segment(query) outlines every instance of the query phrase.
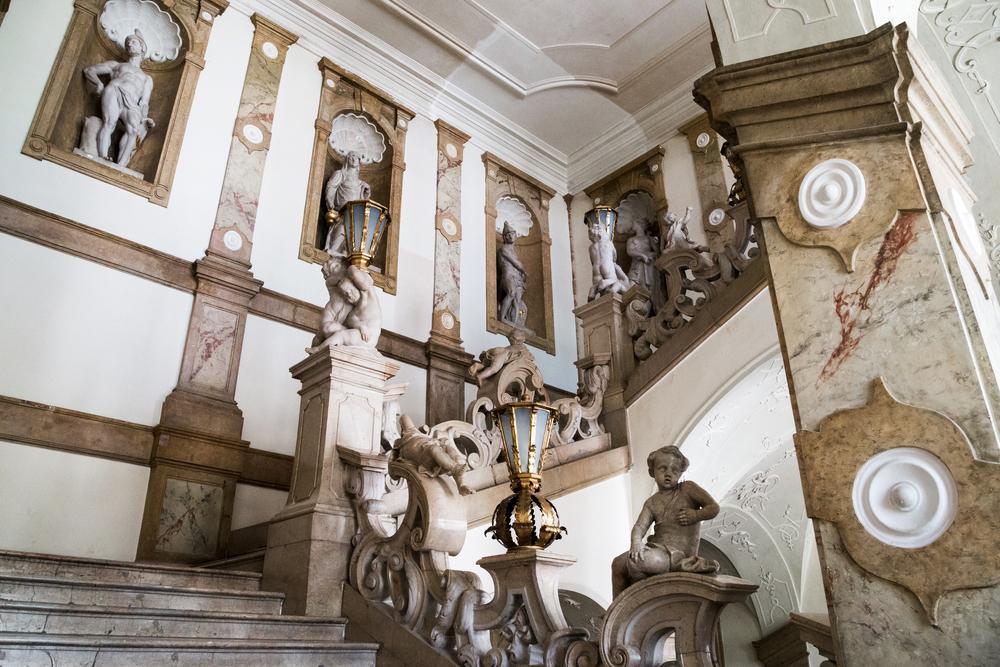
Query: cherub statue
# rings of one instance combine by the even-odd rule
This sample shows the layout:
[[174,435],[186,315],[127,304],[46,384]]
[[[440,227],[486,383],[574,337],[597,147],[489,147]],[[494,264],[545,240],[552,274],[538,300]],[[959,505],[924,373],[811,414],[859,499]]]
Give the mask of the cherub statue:
[[628,278],[616,261],[617,255],[613,244],[604,226],[599,224],[590,225],[588,236],[591,242],[589,252],[593,270],[593,283],[588,298],[588,302],[609,293],[623,293],[631,286]]
[[523,299],[526,286],[527,274],[526,269],[519,259],[515,245],[516,233],[509,223],[505,221],[502,233],[503,242],[497,252],[497,265],[500,291],[502,295],[498,316],[500,320],[516,327],[523,327],[527,316],[527,306]]
[[629,281],[644,288],[650,296],[653,307],[653,312],[658,312],[665,300],[658,271],[654,263],[658,254],[658,243],[656,238],[649,233],[652,227],[652,221],[648,218],[642,218],[636,222],[635,232],[628,240],[626,244],[626,252],[631,259],[631,263],[628,275]]
[[669,212],[665,215],[666,231],[663,243],[663,252],[690,250],[696,253],[707,253],[712,251],[706,246],[697,244],[691,240],[687,226],[690,219],[693,208],[688,205],[683,218],[679,218],[675,213]]
[[415,464],[420,471],[432,477],[450,475],[455,481],[461,495],[469,495],[475,492],[464,484],[463,478],[467,463],[467,458],[450,440],[443,438],[434,438],[419,430],[409,416],[401,414],[400,423],[402,434],[395,451],[398,458]]
[[[92,84],[100,97],[101,117],[91,116],[85,120],[78,151],[89,157],[95,156],[113,163],[122,169],[127,167],[138,145],[155,123],[148,115],[154,80],[140,69],[148,51],[147,44],[137,28],[134,33],[125,38],[124,46],[129,58],[126,62],[108,61],[83,68],[83,75]],[[116,157],[112,158],[110,151],[112,135],[120,122],[123,128]],[[110,79],[106,85],[101,79],[101,75],[107,75]]]
[[349,151],[341,168],[335,171],[328,181],[325,187],[325,201],[328,211],[338,211],[349,201],[371,199],[371,188],[369,184],[360,178],[361,155],[357,152]]
[[468,374],[475,379],[477,386],[482,386],[483,382],[497,374],[506,365],[528,356],[534,362],[533,356],[525,344],[526,336],[522,331],[518,330],[508,336],[509,345],[487,349],[481,353],[479,360],[471,364],[468,370]]
[[362,345],[375,348],[381,333],[381,311],[376,287],[373,279],[368,272],[355,266],[346,264],[334,257],[323,267],[330,298],[322,314],[321,328],[313,340],[313,351],[324,345],[345,346]]
[[[648,473],[656,482],[659,490],[645,502],[631,532],[631,548],[614,559],[612,566],[612,596],[616,597],[631,584],[650,576],[674,571],[713,574],[719,570],[719,563],[699,557],[700,522],[714,518],[720,511],[719,504],[703,489],[692,481],[679,481],[689,464],[688,460],[676,446],[665,446],[654,451],[647,457]],[[650,526],[654,526],[654,532],[644,544],[643,539]]]

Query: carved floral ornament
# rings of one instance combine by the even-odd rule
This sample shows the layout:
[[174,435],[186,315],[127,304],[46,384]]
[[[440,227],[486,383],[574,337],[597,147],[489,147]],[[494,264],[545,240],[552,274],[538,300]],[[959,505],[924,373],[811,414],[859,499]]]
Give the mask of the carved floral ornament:
[[796,438],[810,517],[836,523],[842,541],[854,562],[869,573],[905,587],[918,598],[932,624],[936,625],[939,597],[952,590],[993,586],[1000,582],[1000,558],[992,538],[1000,528],[1000,469],[997,464],[975,460],[968,438],[955,423],[940,413],[900,403],[890,394],[881,378],[873,382],[871,399],[865,407],[840,411],[822,420],[818,432],[800,431]]

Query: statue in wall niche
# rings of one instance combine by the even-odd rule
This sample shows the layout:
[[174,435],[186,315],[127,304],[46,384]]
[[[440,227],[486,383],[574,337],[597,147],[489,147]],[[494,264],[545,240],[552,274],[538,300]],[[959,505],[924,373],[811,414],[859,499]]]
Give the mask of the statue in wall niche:
[[[614,559],[612,566],[613,597],[616,597],[630,585],[648,577],[669,572],[686,572],[702,574],[716,574],[720,567],[718,562],[699,557],[700,523],[714,518],[720,511],[719,505],[707,492],[694,482],[679,480],[690,463],[677,446],[665,446],[654,451],[647,457],[648,473],[656,482],[658,491],[645,502],[631,532],[631,548]],[[644,542],[645,534],[652,525],[654,533]]]
[[527,271],[518,256],[515,243],[517,234],[510,224],[505,222],[502,232],[502,243],[497,252],[497,264],[500,290],[502,297],[498,314],[500,320],[517,328],[523,328],[527,317],[527,306],[523,299],[527,281]]
[[617,257],[616,251],[605,227],[599,224],[590,225],[588,235],[591,242],[589,253],[593,271],[593,282],[587,301],[592,301],[600,296],[611,293],[621,294],[631,286],[629,279],[616,261]]
[[469,495],[475,492],[464,484],[463,476],[467,466],[467,458],[454,443],[445,438],[434,438],[419,430],[409,416],[401,414],[400,423],[402,434],[394,450],[398,458],[415,464],[419,471],[433,477],[448,475],[454,479],[461,495]]
[[649,295],[653,308],[653,312],[657,312],[663,304],[665,299],[658,270],[655,265],[655,261],[658,255],[658,239],[650,233],[653,229],[653,221],[648,218],[643,218],[637,221],[635,233],[629,238],[626,244],[626,252],[631,259],[631,263],[628,275],[629,280],[645,289]]
[[340,169],[336,170],[327,182],[325,189],[325,201],[328,211],[338,212],[349,201],[371,199],[371,188],[369,184],[360,178],[361,155],[355,151],[348,152]]
[[322,268],[330,298],[322,314],[320,330],[313,339],[313,352],[326,345],[341,346],[361,346],[376,347],[381,331],[382,318],[377,288],[372,277],[367,271],[346,263],[344,259],[334,254]]
[[[111,166],[142,178],[142,174],[127,168],[138,146],[155,123],[148,115],[154,80],[140,68],[148,50],[141,32],[137,29],[123,41],[129,60],[122,62],[108,61],[83,68],[83,75],[95,88],[96,94],[100,97],[101,117],[93,116],[85,118],[79,146],[74,152],[92,159],[98,158]],[[113,133],[120,123],[122,127],[122,134],[118,144],[117,154],[113,158],[110,151]],[[101,76],[109,76],[107,84],[102,81]]]

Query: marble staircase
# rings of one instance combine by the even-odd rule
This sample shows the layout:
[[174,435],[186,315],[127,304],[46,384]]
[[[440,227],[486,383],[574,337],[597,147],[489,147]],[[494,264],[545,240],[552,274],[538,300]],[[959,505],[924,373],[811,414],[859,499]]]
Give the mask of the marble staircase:
[[215,667],[374,667],[377,644],[344,641],[346,619],[282,616],[283,595],[260,590],[260,573],[152,564],[144,564],[0,551],[0,667],[150,667],[154,666],[189,667],[208,665]]

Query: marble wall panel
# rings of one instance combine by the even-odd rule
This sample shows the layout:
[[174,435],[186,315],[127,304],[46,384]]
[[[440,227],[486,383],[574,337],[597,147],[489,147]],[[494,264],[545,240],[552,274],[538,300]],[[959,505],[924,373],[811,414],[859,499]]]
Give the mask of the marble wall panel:
[[200,483],[181,479],[167,478],[160,515],[159,528],[155,547],[161,551],[210,556],[215,554],[217,545],[219,524],[223,508],[223,486]]

